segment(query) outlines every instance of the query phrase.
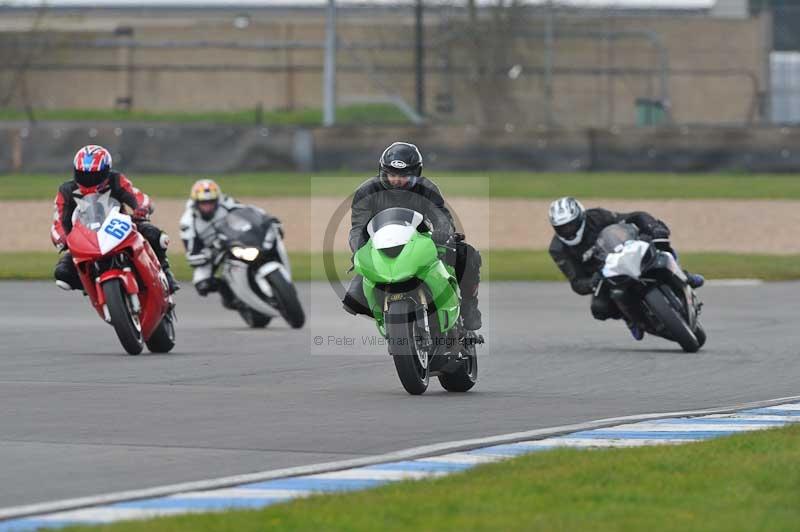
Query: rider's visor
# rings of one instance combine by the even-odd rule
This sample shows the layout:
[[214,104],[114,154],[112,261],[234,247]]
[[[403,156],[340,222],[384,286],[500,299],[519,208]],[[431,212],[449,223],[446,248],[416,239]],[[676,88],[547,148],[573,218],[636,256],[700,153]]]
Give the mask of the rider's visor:
[[214,199],[215,200],[211,200],[197,201],[196,204],[198,209],[202,214],[207,215],[213,214],[217,208],[218,200]]
[[577,235],[581,227],[584,222],[583,217],[580,217],[563,225],[555,226],[554,227],[555,232],[562,238],[566,240],[570,240],[574,239]]

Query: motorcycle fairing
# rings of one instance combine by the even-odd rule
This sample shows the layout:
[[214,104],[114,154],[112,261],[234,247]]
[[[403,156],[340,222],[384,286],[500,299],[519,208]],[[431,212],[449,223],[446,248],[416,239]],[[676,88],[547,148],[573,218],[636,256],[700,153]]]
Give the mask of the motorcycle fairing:
[[[133,225],[129,216],[119,213],[119,208],[115,206],[109,212],[101,224],[93,223],[96,227],[92,229],[77,221],[67,239],[69,249],[85,290],[99,316],[105,320],[104,299],[102,284],[112,278],[120,278],[130,295],[132,281],[140,287],[137,293],[141,306],[141,322],[143,339],[148,340],[169,308],[169,293],[167,279],[154,252],[142,235],[133,230]],[[90,264],[113,254],[126,254],[130,267],[113,267],[106,270],[96,280],[90,270]],[[106,232],[105,228],[109,228],[107,234],[110,240],[101,240]],[[135,282],[137,277],[141,280],[141,284]],[[101,242],[106,242],[104,251]]]
[[651,245],[646,242],[638,240],[631,240],[624,243],[619,251],[608,254],[602,271],[602,275],[607,278],[623,276],[639,279],[642,273],[642,261]]
[[384,298],[378,297],[376,285],[400,283],[416,277],[425,284],[429,291],[439,319],[440,326],[443,332],[455,326],[460,312],[460,293],[454,273],[439,259],[437,249],[428,233],[419,233],[415,228],[408,241],[395,258],[374,247],[371,239],[354,255],[354,268],[364,276],[363,288],[366,299],[380,332],[385,335],[384,320]]

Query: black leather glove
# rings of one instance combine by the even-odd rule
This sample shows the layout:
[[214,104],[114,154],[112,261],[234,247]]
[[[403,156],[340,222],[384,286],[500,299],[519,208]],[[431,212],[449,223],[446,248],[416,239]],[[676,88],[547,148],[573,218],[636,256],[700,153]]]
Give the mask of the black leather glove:
[[432,233],[432,239],[437,246],[440,246],[446,244],[450,238],[450,234],[448,231],[434,230]]

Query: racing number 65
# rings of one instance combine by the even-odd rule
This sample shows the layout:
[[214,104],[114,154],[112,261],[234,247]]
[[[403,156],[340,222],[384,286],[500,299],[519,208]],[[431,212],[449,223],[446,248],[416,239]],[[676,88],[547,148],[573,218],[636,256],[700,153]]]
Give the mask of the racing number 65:
[[131,228],[129,223],[119,219],[111,219],[105,228],[104,232],[118,239],[122,239],[127,231]]

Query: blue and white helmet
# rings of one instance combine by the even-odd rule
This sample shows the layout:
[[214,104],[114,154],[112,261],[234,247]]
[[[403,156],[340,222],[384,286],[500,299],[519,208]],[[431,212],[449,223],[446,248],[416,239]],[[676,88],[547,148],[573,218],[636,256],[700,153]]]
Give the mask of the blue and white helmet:
[[571,246],[577,245],[581,242],[585,228],[586,222],[586,210],[580,202],[572,197],[564,197],[552,202],[549,209],[549,220],[555,231],[558,238],[565,244]]

